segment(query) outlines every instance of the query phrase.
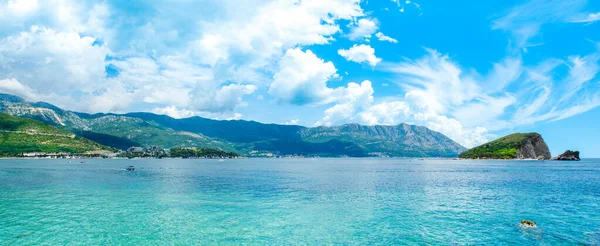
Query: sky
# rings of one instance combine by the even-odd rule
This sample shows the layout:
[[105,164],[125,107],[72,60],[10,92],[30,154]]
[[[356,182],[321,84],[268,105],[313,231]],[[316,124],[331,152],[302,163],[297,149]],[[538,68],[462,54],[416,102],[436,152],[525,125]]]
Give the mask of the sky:
[[66,109],[84,112],[152,112],[179,118],[198,116],[216,119],[242,119],[268,123],[327,126],[349,123],[393,125],[403,123],[422,125],[442,133],[466,147],[473,147],[509,133],[536,131],[541,133],[547,141],[554,156],[568,149],[579,149],[584,157],[600,157],[600,46],[600,1],[573,0],[485,1],[381,0],[150,0],[0,0],[0,92],[17,95],[32,101],[45,101]]

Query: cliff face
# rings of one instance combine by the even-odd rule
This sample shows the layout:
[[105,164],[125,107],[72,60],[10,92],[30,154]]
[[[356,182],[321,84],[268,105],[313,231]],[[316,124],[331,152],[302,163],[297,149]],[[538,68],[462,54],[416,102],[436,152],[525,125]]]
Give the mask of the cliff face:
[[493,141],[468,150],[459,155],[460,158],[475,159],[550,159],[551,155],[547,145],[540,134],[536,133],[517,133],[508,135]]
[[540,159],[542,158],[546,160],[550,159],[551,155],[549,149],[547,145],[540,134],[535,133],[528,137],[519,149],[517,149],[517,159]]

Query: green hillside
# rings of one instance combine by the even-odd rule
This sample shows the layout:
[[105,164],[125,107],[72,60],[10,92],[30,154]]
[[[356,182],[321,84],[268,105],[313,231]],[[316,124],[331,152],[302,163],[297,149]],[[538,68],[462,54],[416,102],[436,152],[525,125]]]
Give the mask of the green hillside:
[[110,149],[99,144],[91,141],[84,138],[78,137],[71,133],[43,123],[35,120],[29,119],[19,118],[2,113],[0,113],[0,156],[19,156],[23,153],[35,152],[52,153],[64,152],[69,153],[84,153],[89,151],[110,150]]
[[[460,154],[458,158],[464,158],[475,159],[479,158],[494,159],[514,159],[518,158],[518,152],[527,142],[538,141],[542,137],[537,133],[515,133],[500,138],[496,140],[487,143],[468,150]],[[536,156],[532,158],[538,158]]]

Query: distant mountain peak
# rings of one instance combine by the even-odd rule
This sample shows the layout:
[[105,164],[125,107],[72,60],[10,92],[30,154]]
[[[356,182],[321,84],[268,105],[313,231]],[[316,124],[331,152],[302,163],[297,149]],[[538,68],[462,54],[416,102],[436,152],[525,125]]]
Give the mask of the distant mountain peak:
[[0,101],[9,102],[17,103],[18,102],[26,102],[24,101],[26,100],[21,97],[13,95],[0,93]]

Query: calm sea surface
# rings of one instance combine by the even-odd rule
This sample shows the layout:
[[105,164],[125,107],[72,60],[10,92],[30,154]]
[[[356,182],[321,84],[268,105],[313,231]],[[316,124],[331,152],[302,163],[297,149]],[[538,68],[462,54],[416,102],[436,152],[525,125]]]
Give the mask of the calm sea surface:
[[[264,244],[277,245],[300,244],[460,244],[550,245],[571,244],[600,245],[600,160],[591,159],[578,162],[415,160],[401,159],[293,159],[197,160],[89,160],[84,164],[62,160],[16,160],[0,159],[0,245],[103,245],[126,244],[133,245]],[[518,225],[523,218],[537,222],[538,229],[522,229]],[[132,173],[123,169],[130,165],[137,167]]]

